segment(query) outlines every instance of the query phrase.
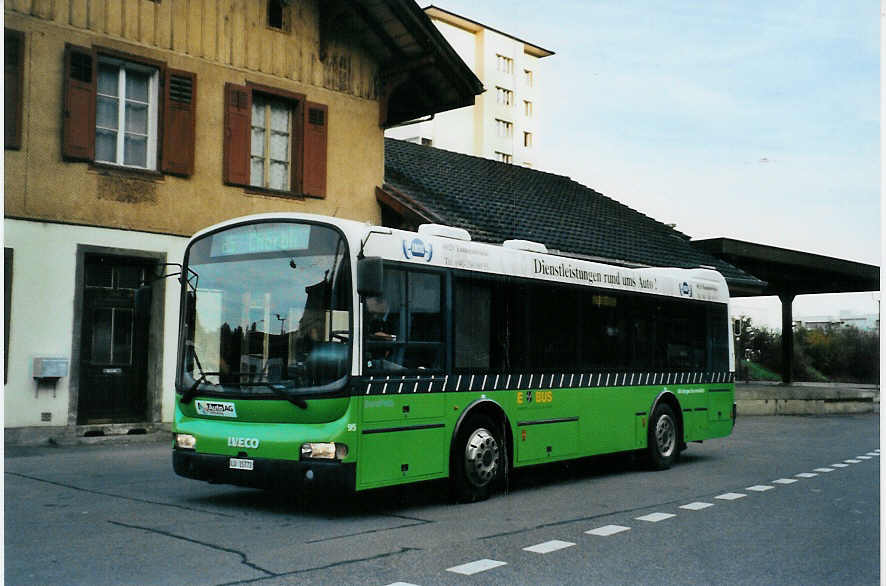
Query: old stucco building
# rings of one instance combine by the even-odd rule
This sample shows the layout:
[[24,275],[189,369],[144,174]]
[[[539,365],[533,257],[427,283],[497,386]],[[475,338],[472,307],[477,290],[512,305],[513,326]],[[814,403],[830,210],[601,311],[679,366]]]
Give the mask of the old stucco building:
[[239,215],[271,211],[299,211],[381,222],[375,189],[384,182],[384,127],[472,103],[483,87],[412,0],[340,1],[310,0],[15,0],[5,3],[5,365],[5,423],[7,440],[148,431],[172,419],[178,305],[177,282],[169,280],[155,289],[147,312],[135,309],[134,291],[148,275],[176,270],[162,264],[180,262],[187,237],[206,225]]

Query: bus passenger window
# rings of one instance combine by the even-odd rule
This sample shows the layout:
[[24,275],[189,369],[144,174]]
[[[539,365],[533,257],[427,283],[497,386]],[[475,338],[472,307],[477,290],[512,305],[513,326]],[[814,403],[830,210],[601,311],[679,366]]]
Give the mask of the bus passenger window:
[[490,366],[491,294],[489,285],[481,282],[464,279],[458,279],[455,284],[455,303],[454,316],[455,338],[454,350],[455,354],[455,367],[469,369],[474,368],[488,370]]
[[410,272],[390,268],[385,271],[383,296],[369,297],[364,302],[364,363],[368,371],[375,373],[388,372],[435,370],[442,368],[442,342],[441,279],[438,274]]

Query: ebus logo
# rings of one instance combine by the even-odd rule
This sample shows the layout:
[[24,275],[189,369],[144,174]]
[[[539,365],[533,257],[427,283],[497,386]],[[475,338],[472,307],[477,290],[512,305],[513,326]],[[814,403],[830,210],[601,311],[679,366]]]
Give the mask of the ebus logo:
[[688,282],[685,281],[681,284],[680,289],[681,296],[692,297],[692,290]]
[[528,390],[524,392],[522,391],[516,393],[517,404],[519,405],[535,403],[551,403],[553,399],[553,394],[551,390],[543,391],[534,391]]
[[405,258],[410,260],[414,258],[422,259],[426,262],[430,262],[433,252],[432,244],[424,242],[421,238],[415,238],[411,240],[404,238],[402,241],[403,251]]

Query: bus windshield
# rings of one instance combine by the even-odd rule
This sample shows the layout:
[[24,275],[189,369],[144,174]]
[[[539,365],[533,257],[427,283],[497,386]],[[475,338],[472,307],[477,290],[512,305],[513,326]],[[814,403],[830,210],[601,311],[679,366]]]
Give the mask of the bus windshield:
[[346,242],[338,231],[326,226],[287,222],[264,222],[237,226],[202,237],[191,245],[186,255],[185,274],[190,275],[185,285],[179,390],[185,394],[280,395],[291,399],[293,395],[332,392],[342,387],[349,370],[352,335],[350,267]]

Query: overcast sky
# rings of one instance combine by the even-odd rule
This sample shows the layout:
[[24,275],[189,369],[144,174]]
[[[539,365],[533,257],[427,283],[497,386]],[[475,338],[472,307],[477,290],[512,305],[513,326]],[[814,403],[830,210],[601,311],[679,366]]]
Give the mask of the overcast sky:
[[[621,0],[550,1],[526,0],[441,0],[434,4],[557,53],[543,60],[536,81],[543,94],[536,111],[543,125],[536,137],[537,168],[566,175],[695,238],[728,237],[880,265],[880,5],[874,1],[809,2],[797,1],[662,2]],[[794,315],[837,314],[842,310],[876,314],[879,296],[869,293],[837,296],[803,296],[794,302]],[[734,300],[732,313],[749,315],[759,323],[781,325],[777,300]]]

